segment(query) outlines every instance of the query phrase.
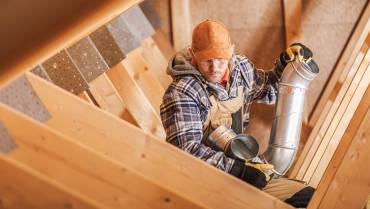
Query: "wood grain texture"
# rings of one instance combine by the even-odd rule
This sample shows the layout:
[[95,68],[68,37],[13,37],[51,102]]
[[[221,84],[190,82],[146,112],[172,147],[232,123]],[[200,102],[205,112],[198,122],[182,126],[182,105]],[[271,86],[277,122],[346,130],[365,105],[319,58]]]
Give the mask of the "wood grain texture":
[[[284,203],[241,181],[180,150],[176,147],[170,144],[157,140],[153,135],[145,133],[144,131],[128,123],[110,115],[97,108],[82,102],[78,99],[57,88],[52,86],[38,77],[30,75],[29,78],[39,95],[47,106],[53,116],[47,125],[60,131],[71,137],[75,138],[78,142],[87,146],[99,153],[120,163],[142,174],[149,179],[171,190],[176,191],[180,194],[205,207],[211,208],[292,208]],[[56,94],[63,98],[63,100],[54,101],[51,96]],[[254,201],[258,199],[262,201]]]

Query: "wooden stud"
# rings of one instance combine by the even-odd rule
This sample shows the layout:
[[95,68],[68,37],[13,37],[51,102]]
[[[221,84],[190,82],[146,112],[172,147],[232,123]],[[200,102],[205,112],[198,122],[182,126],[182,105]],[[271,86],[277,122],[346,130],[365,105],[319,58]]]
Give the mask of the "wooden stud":
[[[330,125],[323,138],[319,148],[316,152],[315,157],[311,162],[311,167],[309,167],[306,173],[305,179],[311,178],[309,184],[316,186],[319,182],[336,149],[338,144],[344,133],[353,115],[370,82],[370,65],[368,65],[366,71],[363,75],[360,81],[354,79],[348,91],[346,96],[341,103]],[[314,172],[310,173],[310,168],[315,168]],[[355,90],[352,91],[352,85]]]
[[169,84],[170,84],[172,80],[169,75],[168,76],[166,72],[168,64],[168,63],[166,59],[161,52],[153,38],[150,37],[142,41],[141,46],[140,53],[145,60],[146,63],[151,67],[150,69],[156,76],[161,84],[163,88],[167,88]]
[[370,192],[370,177],[368,172],[370,169],[370,145],[370,100],[370,87],[368,87],[366,95],[360,105],[351,121],[346,133],[343,138],[329,165],[327,170],[308,208],[312,209],[316,208],[321,209],[344,208],[364,208],[367,199]]
[[175,53],[175,51],[172,45],[168,39],[166,38],[164,33],[162,29],[157,29],[155,33],[152,37],[153,39],[156,43],[159,49],[160,49],[164,56],[167,62],[171,59],[172,55],[173,57]]
[[117,116],[127,121],[136,126],[137,126],[137,123],[131,114],[127,109],[119,94],[111,82],[106,74],[104,73],[89,83],[91,93],[94,97],[96,101],[100,108]]
[[[336,111],[347,92],[355,76],[358,81],[362,76],[362,74],[365,70],[370,61],[370,51],[367,46],[362,49],[366,49],[367,52],[361,52],[358,56],[357,62],[353,65],[348,77],[345,82],[341,87],[338,95],[335,99],[334,103],[330,106],[329,111],[322,124],[318,124],[314,129],[311,134],[302,152],[300,158],[295,166],[298,170],[296,168],[296,178],[298,179],[302,179],[306,172],[313,157],[321,142],[321,137],[323,137],[333,118],[336,112]],[[360,67],[361,71],[358,70]],[[293,176],[295,173],[292,173]]]
[[[208,208],[292,208],[292,207],[265,193],[246,184],[235,178],[182,151],[170,144],[155,140],[154,136],[148,134],[126,122],[105,113],[101,110],[92,106],[83,103],[76,98],[56,87],[49,84],[38,77],[28,74],[27,76],[39,96],[48,108],[53,116],[47,123],[47,125],[58,130],[100,153],[119,162],[143,175],[157,184],[179,193],[195,202]],[[57,95],[63,99],[56,100],[53,98]]]
[[187,46],[191,44],[191,27],[190,8],[190,4],[189,0],[171,0],[171,11],[172,33],[172,37],[174,45],[174,49],[177,51],[181,50]]
[[[176,193],[161,186],[149,180],[142,175],[134,171],[123,164],[102,155],[90,148],[78,142],[76,139],[70,138],[36,121],[21,114],[0,103],[0,119],[17,143],[17,148],[4,156],[27,165],[41,173],[83,194],[109,208],[125,208],[130,206],[134,206],[140,208],[201,208],[190,200],[180,196]],[[19,127],[22,127],[22,131],[19,131]]]
[[284,15],[285,33],[286,43],[286,47],[287,47],[293,43],[300,42],[302,38],[302,34],[301,32],[302,28],[301,25],[302,19],[302,0],[283,0]]
[[125,55],[128,57],[120,63],[125,69],[133,80],[135,81],[142,91],[151,104],[153,108],[159,117],[160,111],[160,106],[162,102],[162,98],[164,94],[164,88],[161,84],[152,70],[153,68],[149,66],[143,58],[141,54],[142,50],[138,48]]
[[83,91],[82,93],[78,95],[78,97],[85,101],[87,101],[89,103],[94,105],[94,103],[86,91]]
[[[125,103],[127,108],[132,115],[135,119],[139,126],[141,128],[148,133],[152,133],[160,139],[163,140],[165,139],[165,134],[159,115],[141,89],[136,82],[134,78],[130,72],[133,72],[133,69],[127,70],[121,62],[115,66],[108,71],[107,74],[112,83],[117,90],[120,96]],[[155,96],[159,97],[159,93]],[[145,71],[145,69],[140,69]]]
[[[331,130],[335,127],[338,122],[337,118],[342,116],[343,112],[343,108],[345,108],[348,104],[348,99],[350,99],[354,93],[358,85],[358,84],[367,68],[370,62],[370,49],[365,56],[352,81],[353,82],[348,83],[349,87],[347,89],[343,88],[343,97],[338,97],[332,107],[327,117],[317,136],[314,138],[315,144],[320,145],[316,148],[312,147],[311,152],[310,158],[306,159],[306,164],[310,165],[304,173],[303,180],[308,181],[311,177],[314,168],[317,164],[317,159],[321,158],[322,149],[325,149],[329,139],[325,138],[327,135],[332,133],[327,131],[330,129]],[[337,110],[341,109],[341,111]]]
[[338,87],[342,85],[347,77],[357,59],[358,53],[361,53],[363,47],[363,43],[368,39],[368,35],[370,31],[370,5],[368,2],[365,7],[364,11],[360,18],[358,23],[347,44],[344,51],[336,65],[330,78],[327,83],[323,92],[313,111],[309,121],[309,126],[313,127],[318,123],[319,118],[326,117],[327,112],[322,111],[328,109],[327,105],[330,109],[330,107],[334,99],[338,94]]
[[84,208],[88,209],[99,208],[107,208],[81,194],[76,192],[56,181],[54,181],[46,176],[24,165],[13,159],[1,155],[0,158],[0,208],[23,209],[47,209]]
[[[86,1],[82,0],[70,0],[67,2],[59,3],[44,1],[39,4],[29,3],[27,9],[32,14],[39,17],[38,19],[43,21],[37,23],[39,27],[46,30],[34,30],[34,28],[28,30],[20,36],[15,36],[10,34],[17,30],[12,27],[19,27],[18,22],[28,20],[30,13],[21,13],[12,19],[6,21],[11,21],[15,24],[4,24],[10,27],[1,29],[3,31],[9,33],[7,43],[17,43],[15,44],[8,44],[9,48],[5,47],[1,47],[2,54],[8,55],[2,57],[0,61],[1,65],[0,85],[42,62],[50,56],[71,45],[89,34],[127,9],[140,2],[140,0],[114,1],[93,1],[85,5]],[[19,9],[19,4],[10,4],[6,7],[4,7],[5,11],[1,10],[3,14],[11,13]],[[48,17],[49,12],[43,12],[44,8],[53,8],[57,10],[53,18]],[[56,20],[62,24],[55,25]],[[22,46],[21,48],[15,48],[15,46]],[[70,11],[74,11],[72,16]],[[81,7],[82,3],[86,6]],[[31,48],[23,46],[30,46]]]
[[370,87],[368,87],[366,92],[356,111],[353,116],[349,125],[347,128],[345,133],[340,141],[340,143],[337,148],[334,155],[323,176],[313,198],[312,199],[310,205],[312,208],[316,208],[320,203],[322,199],[326,194],[328,189],[332,183],[338,169],[343,161],[345,155],[346,155],[347,151],[354,139],[357,133],[360,128],[361,124],[364,120],[366,115],[366,112],[369,111],[370,101]]

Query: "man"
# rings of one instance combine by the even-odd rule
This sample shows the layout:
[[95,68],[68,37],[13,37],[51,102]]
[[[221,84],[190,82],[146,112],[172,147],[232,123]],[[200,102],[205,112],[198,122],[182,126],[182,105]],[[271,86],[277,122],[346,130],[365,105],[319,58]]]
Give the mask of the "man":
[[[266,184],[270,178],[264,173],[264,169],[272,169],[270,164],[255,164],[228,157],[224,152],[213,150],[207,143],[207,138],[212,131],[221,125],[232,126],[232,115],[243,109],[243,124],[248,126],[250,105],[253,101],[272,104],[276,101],[279,79],[287,62],[294,60],[295,55],[299,50],[306,60],[311,60],[312,52],[306,47],[300,44],[295,44],[282,54],[277,61],[273,70],[267,71],[256,69],[250,61],[245,57],[233,54],[233,48],[228,31],[224,25],[216,21],[208,20],[202,22],[193,30],[191,47],[175,54],[170,61],[167,69],[173,80],[165,93],[161,107],[161,117],[167,136],[166,141],[184,150],[214,166],[238,178],[268,192],[277,184]],[[289,181],[289,191],[279,198],[297,207],[305,207],[311,197],[314,190],[301,184]]]

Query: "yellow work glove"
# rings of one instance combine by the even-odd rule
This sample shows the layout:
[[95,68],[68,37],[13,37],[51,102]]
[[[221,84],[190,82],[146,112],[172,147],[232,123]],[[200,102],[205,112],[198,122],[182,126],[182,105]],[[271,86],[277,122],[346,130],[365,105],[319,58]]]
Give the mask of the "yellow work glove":
[[249,166],[261,171],[263,174],[264,172],[264,174],[266,178],[267,183],[271,178],[268,174],[269,173],[267,172],[272,170],[274,166],[272,164],[264,163],[260,163],[246,162],[245,165],[248,166]]
[[312,72],[317,73],[319,72],[319,68],[316,62],[312,59],[313,55],[312,51],[307,47],[304,45],[300,43],[292,43],[286,50],[280,54],[279,58],[280,64],[278,64],[278,69],[275,71],[280,79],[284,69],[289,62],[293,62],[294,60],[298,60],[307,64],[310,68]]
[[302,62],[308,63],[311,61],[313,54],[311,50],[307,47],[304,45],[300,43],[294,43],[287,48],[286,51],[281,54],[281,61],[285,63],[285,64],[294,60],[297,59]]

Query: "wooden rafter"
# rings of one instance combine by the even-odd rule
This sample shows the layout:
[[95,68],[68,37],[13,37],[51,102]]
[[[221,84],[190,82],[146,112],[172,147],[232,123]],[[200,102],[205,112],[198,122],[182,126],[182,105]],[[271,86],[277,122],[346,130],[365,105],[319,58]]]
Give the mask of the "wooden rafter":
[[356,62],[358,55],[362,51],[364,41],[366,40],[370,31],[370,4],[367,3],[355,29],[350,38],[349,41],[334,70],[324,89],[316,106],[310,117],[309,124],[312,128],[324,118],[326,117],[327,111],[333,103],[333,101],[337,96],[341,87],[344,83],[353,66]]
[[172,32],[172,36],[174,48],[177,52],[178,51],[188,46],[191,42],[191,27],[190,8],[190,4],[189,0],[171,0],[171,14]]
[[[280,208],[292,208],[275,198],[273,198],[267,194],[252,187],[190,155],[169,144],[157,140],[151,135],[146,134],[141,130],[86,103],[80,101],[78,98],[71,95],[57,87],[53,86],[39,78],[29,74],[27,77],[38,95],[53,116],[47,123],[47,125],[77,140],[82,144],[89,147],[97,152],[115,160],[143,175],[147,178],[158,184],[177,192],[204,207],[219,208],[269,208],[273,207]],[[64,99],[55,100],[56,96]]]
[[68,207],[85,209],[106,208],[102,205],[100,205],[95,201],[65,186],[59,182],[55,181],[50,178],[15,160],[4,156],[0,156],[0,190],[1,208],[24,209],[24,208],[33,209],[48,209],[52,208],[59,209],[64,209]]
[[[64,6],[58,8],[56,6],[54,2],[46,1],[39,1],[39,3],[28,3],[27,11],[31,11],[36,16],[43,20],[40,27],[52,30],[53,31],[35,30],[27,30],[27,36],[15,36],[11,34],[15,30],[11,27],[18,27],[19,24],[4,24],[10,28],[2,28],[1,32],[8,33],[5,37],[12,37],[6,43],[15,43],[20,46],[32,46],[32,50],[25,47],[15,53],[9,53],[8,49],[4,47],[0,47],[3,50],[8,50],[1,54],[8,56],[2,56],[0,61],[1,65],[0,84],[1,84],[44,61],[50,56],[71,45],[75,42],[81,39],[104,24],[108,22],[127,9],[140,2],[140,0],[136,0],[116,1],[112,0],[103,2],[99,1],[74,0],[61,3]],[[51,14],[42,10],[46,8],[57,8],[58,12],[54,13],[54,18],[42,16]],[[8,4],[9,7],[2,7],[8,11],[1,11],[5,13],[20,9],[16,2],[12,8],[12,4]],[[27,18],[30,13],[25,12],[15,16],[14,22]],[[34,45],[28,43],[31,39],[28,37],[38,37],[41,42],[34,43]],[[80,11],[80,15],[71,15],[71,11]],[[56,21],[62,24],[57,24],[51,21]],[[88,7],[81,7],[81,4],[86,6]],[[16,39],[21,37],[21,40]]]
[[302,41],[301,40],[302,36],[301,30],[302,30],[301,24],[302,20],[302,0],[283,0],[284,16],[285,33],[286,43],[286,47],[293,43]]
[[[25,164],[52,179],[57,181],[79,193],[83,194],[108,208],[123,208],[134,205],[139,208],[201,208],[199,205],[195,204],[190,200],[180,196],[175,192],[153,182],[129,168],[123,164],[98,153],[87,146],[83,145],[75,139],[66,136],[50,128],[7,107],[3,104],[0,104],[0,118],[9,133],[14,139],[17,147],[3,156],[15,160],[21,163]],[[19,127],[23,127],[22,131],[18,131]]]
[[320,209],[343,208],[362,208],[365,206],[370,190],[369,184],[370,182],[370,177],[368,173],[370,166],[369,162],[370,158],[370,86],[368,86],[367,90],[356,111],[345,133],[342,138],[338,147],[314,195],[308,208],[312,209],[316,208]]

